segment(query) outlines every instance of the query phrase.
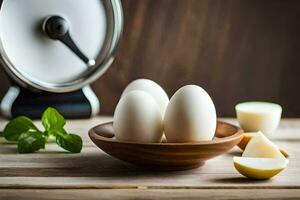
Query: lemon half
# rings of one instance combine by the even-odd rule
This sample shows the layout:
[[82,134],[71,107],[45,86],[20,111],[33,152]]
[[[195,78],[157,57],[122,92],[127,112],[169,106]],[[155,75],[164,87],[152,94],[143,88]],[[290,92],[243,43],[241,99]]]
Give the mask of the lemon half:
[[234,157],[233,160],[235,168],[243,175],[249,178],[258,179],[267,179],[273,177],[284,169],[285,169],[289,162],[289,160],[287,159],[275,158],[264,158],[244,157]]

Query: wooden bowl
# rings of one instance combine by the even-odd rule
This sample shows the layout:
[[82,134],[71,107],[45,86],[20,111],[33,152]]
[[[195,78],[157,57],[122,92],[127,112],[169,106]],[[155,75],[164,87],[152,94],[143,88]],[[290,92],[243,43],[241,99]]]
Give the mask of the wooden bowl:
[[210,141],[187,143],[135,143],[118,141],[114,136],[113,123],[109,122],[90,129],[89,136],[91,139],[97,146],[110,155],[121,160],[143,167],[162,170],[183,170],[195,168],[202,166],[205,162],[207,160],[222,154],[228,151],[240,142],[243,136],[243,130],[233,125],[223,122],[218,122],[215,137]]

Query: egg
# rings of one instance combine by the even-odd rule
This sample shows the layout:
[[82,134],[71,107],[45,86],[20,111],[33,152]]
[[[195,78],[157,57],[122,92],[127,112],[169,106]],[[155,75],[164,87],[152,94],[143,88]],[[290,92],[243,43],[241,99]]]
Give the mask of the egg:
[[162,138],[163,134],[162,112],[160,108],[153,97],[149,94],[143,91],[135,90],[123,95],[118,103],[114,113],[114,119],[113,126],[115,134],[117,140],[130,142],[151,143],[160,142]]
[[167,106],[169,102],[169,97],[161,86],[153,81],[148,79],[137,79],[129,84],[125,89],[122,94],[122,96],[123,96],[129,92],[133,91],[134,90],[141,90],[148,93],[149,94],[153,97],[159,106],[163,114],[164,114]]
[[171,98],[166,110],[164,118],[164,129],[166,137],[168,142],[188,142],[207,141],[211,140],[214,136],[216,128],[217,120],[215,107],[213,102],[211,98],[206,91],[202,88],[198,86],[194,85],[188,85],[179,89]]

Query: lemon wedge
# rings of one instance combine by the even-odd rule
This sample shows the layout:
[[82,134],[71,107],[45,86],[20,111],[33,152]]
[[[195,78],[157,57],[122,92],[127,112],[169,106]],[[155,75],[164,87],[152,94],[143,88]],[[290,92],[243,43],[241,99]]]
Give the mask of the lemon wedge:
[[252,157],[271,158],[276,158],[285,159],[285,157],[280,151],[278,147],[266,137],[263,133],[259,132],[258,133],[254,135],[250,141],[248,143],[242,155],[244,157]]
[[285,169],[288,164],[289,160],[288,159],[272,158],[262,158],[242,157],[234,157],[233,159],[234,165],[238,172],[243,175],[249,178],[258,179],[267,179],[273,177],[284,169]]
[[[249,142],[255,134],[259,133],[261,132],[247,132],[243,134],[243,138],[238,145],[238,147],[242,150],[244,150]],[[280,152],[286,157],[289,157],[289,155],[287,151],[281,148],[279,148]]]

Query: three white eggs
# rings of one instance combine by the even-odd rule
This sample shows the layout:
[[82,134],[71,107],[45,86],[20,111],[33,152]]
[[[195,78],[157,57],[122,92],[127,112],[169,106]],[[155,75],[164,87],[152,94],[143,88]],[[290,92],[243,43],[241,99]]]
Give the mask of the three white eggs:
[[163,88],[153,81],[146,79],[139,79],[132,82],[126,87],[116,108],[114,114],[114,120],[113,125],[116,138],[121,141],[147,143],[156,143],[161,141],[164,133],[168,142],[195,142],[212,140],[215,134],[217,120],[215,107],[212,100],[206,91],[200,87],[195,85],[188,85],[181,88],[174,94],[170,100]]

